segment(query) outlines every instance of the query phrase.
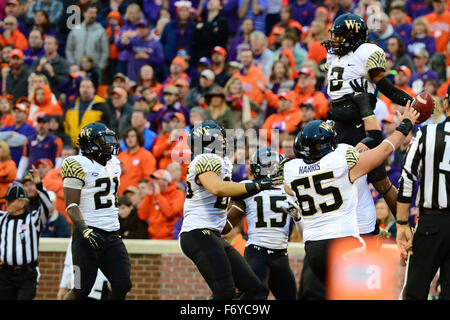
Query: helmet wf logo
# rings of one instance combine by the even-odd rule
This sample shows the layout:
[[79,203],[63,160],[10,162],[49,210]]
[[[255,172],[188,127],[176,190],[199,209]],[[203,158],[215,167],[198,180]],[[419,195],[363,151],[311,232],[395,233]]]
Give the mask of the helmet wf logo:
[[348,29],[355,29],[355,33],[356,31],[358,34],[360,27],[361,29],[361,23],[354,20],[345,20],[345,23]]
[[80,137],[84,137],[89,138],[91,134],[92,130],[92,128],[83,128],[80,133]]

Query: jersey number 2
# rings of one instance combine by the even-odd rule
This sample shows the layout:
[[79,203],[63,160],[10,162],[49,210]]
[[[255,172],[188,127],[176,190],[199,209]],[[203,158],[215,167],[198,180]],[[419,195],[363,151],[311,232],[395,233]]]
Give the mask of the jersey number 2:
[[[101,187],[105,184],[105,188],[101,190],[94,194],[94,199],[95,207],[96,211],[98,209],[110,208],[113,204],[111,200],[112,199],[107,199],[104,203],[101,198],[109,195],[111,191],[111,179],[107,177],[104,178],[100,178],[95,181],[95,187]],[[114,177],[112,180],[114,183],[114,194],[115,198],[114,205],[116,207],[118,207],[118,202],[117,195],[119,182],[117,177]]]
[[[330,91],[334,92],[335,91],[339,91],[343,86],[343,82],[344,84],[343,78],[344,68],[340,67],[333,67],[331,71],[330,78],[329,87],[330,85]],[[334,77],[334,74],[336,74],[336,77]]]

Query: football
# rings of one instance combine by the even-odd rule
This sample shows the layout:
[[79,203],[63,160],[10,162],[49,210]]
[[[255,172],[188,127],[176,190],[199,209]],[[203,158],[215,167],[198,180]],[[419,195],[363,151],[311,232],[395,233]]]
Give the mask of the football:
[[420,115],[416,122],[416,124],[418,124],[422,123],[428,119],[431,115],[433,113],[434,107],[434,102],[431,96],[431,95],[426,92],[423,92],[418,95],[417,95],[413,101],[411,106],[419,112],[420,112]]

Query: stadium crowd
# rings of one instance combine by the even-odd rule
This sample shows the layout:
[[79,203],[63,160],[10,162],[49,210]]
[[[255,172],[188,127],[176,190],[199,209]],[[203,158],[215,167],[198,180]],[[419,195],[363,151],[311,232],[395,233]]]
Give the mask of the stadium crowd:
[[[387,57],[386,68],[392,82],[413,97],[425,90],[435,99],[435,112],[427,123],[444,121],[443,102],[450,79],[450,7],[447,0],[381,0],[223,0],[77,0],[0,0],[0,62],[1,76],[0,120],[0,197],[4,196],[12,183],[22,183],[32,202],[37,196],[36,187],[28,172],[33,166],[37,168],[45,188],[50,191],[54,207],[43,236],[70,237],[69,218],[65,210],[61,164],[65,158],[77,153],[77,137],[82,127],[98,120],[116,132],[121,141],[119,157],[122,167],[118,203],[120,210],[121,234],[126,238],[177,239],[182,221],[183,205],[187,190],[185,182],[190,156],[186,138],[193,125],[206,120],[213,120],[226,129],[263,129],[260,134],[269,141],[279,139],[280,152],[293,159],[294,138],[308,121],[326,118],[331,105],[327,92],[328,79],[324,66],[328,52],[320,43],[329,37],[328,30],[335,18],[346,12],[356,13],[365,19],[369,27],[368,40],[384,48]],[[375,112],[386,136],[394,131],[399,122],[394,113],[400,107],[379,93]],[[401,148],[391,156],[386,165],[389,178],[396,187],[401,174],[403,157],[412,137],[411,133]],[[377,205],[380,224],[386,236],[395,239],[395,222],[382,198]],[[233,180],[237,182],[248,178],[244,161],[249,153],[239,148],[234,154]],[[410,218],[413,224],[416,215],[413,207]],[[271,136],[271,129],[279,130],[277,136]],[[373,196],[376,202],[380,197],[374,189]]]

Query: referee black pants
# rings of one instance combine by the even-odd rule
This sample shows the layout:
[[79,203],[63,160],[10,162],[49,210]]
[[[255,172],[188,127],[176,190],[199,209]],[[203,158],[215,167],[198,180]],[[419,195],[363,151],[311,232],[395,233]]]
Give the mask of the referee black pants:
[[78,299],[86,299],[91,291],[97,276],[97,269],[101,270],[111,284],[110,300],[123,300],[131,289],[131,285],[130,273],[131,267],[127,250],[120,236],[115,232],[107,232],[93,227],[94,231],[102,235],[105,241],[105,245],[103,249],[98,252],[93,249],[88,240],[83,237],[80,232],[74,232],[72,240],[72,255],[73,259],[75,287],[72,291]]
[[440,268],[440,282],[441,288],[440,299],[446,300],[450,300],[450,215],[446,214],[421,214],[419,218],[415,233],[414,233],[412,249],[413,253],[409,258],[406,272],[405,287],[403,291],[403,299],[408,300],[427,300],[431,283],[438,269]]
[[218,232],[208,229],[196,229],[191,231],[181,233],[180,238],[180,246],[182,251],[188,258],[192,260],[207,283],[212,292],[212,299],[217,300],[233,300],[236,296],[236,287],[240,292],[240,299],[245,300],[249,299],[264,300],[265,296],[264,288],[261,282],[245,260],[238,251],[222,238]]
[[296,300],[296,287],[295,278],[289,263],[289,258],[286,249],[278,250],[269,249],[253,245],[250,245],[246,247],[244,256],[250,266],[264,285],[266,297],[269,295],[269,289],[277,300]]
[[37,278],[37,272],[36,267],[31,267],[19,272],[14,271],[8,268],[0,266],[0,300],[33,300],[36,294]]

